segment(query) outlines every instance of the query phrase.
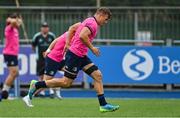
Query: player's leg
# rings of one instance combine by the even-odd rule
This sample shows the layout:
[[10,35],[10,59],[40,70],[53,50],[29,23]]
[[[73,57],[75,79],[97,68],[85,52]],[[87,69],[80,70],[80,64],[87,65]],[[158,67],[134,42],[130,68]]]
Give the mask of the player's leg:
[[[37,64],[36,69],[36,73],[38,77],[38,81],[43,81],[44,75],[45,65],[45,61],[43,60],[37,60],[36,62]],[[42,89],[37,91],[34,93],[34,97],[35,96],[45,97],[45,91],[46,90]]]
[[[24,97],[22,99],[28,107],[33,107],[34,106],[31,101],[32,97],[33,96],[36,91],[35,92],[34,84],[38,81],[36,80],[32,80],[30,84],[30,87],[27,95]],[[30,93],[31,95],[32,96],[29,95]],[[33,91],[34,93],[32,93]],[[33,89],[33,90],[32,91],[32,89]],[[38,92],[39,92],[39,91],[38,90]]]
[[97,66],[96,66],[92,63],[91,63],[87,65],[83,68],[83,71],[94,79],[94,87],[98,95],[104,94],[104,92],[102,80],[102,75],[100,71],[99,71]]
[[83,71],[94,79],[94,87],[96,91],[98,98],[100,106],[103,106],[107,104],[107,103],[104,96],[104,92],[102,80],[102,75],[100,71],[99,71],[97,66],[96,66],[92,63],[91,63],[87,65],[83,68]]
[[88,64],[83,68],[84,72],[85,72],[94,79],[94,87],[97,93],[97,95],[99,102],[100,106],[100,110],[101,112],[114,111],[118,109],[120,107],[117,105],[112,105],[107,103],[105,98],[104,93],[102,78],[102,74],[100,70],[99,70],[97,66],[94,65],[88,57],[86,57],[88,58],[84,60],[84,63]]
[[39,89],[46,88],[50,88],[65,87],[71,87],[69,86],[73,83],[73,79],[70,79],[66,77],[64,77],[60,79],[54,79],[43,81],[39,81],[39,82],[35,80],[32,80],[30,86],[29,90],[28,95],[27,94],[24,98],[23,96],[23,100],[28,107],[33,107],[32,103],[31,102],[33,94]]
[[[48,57],[46,57],[45,62],[45,69],[44,76],[44,80],[49,80],[53,79],[54,75],[56,74],[57,70],[61,70],[64,66],[65,65],[65,61],[63,60],[60,62],[58,62]],[[62,97],[60,93],[60,89],[59,87],[57,88],[52,88],[54,89],[50,88],[49,89],[50,93],[50,97],[52,98],[56,97],[60,99],[62,99]]]
[[8,97],[9,91],[11,87],[11,86],[18,75],[18,63],[17,56],[8,55],[4,55],[4,58],[6,63],[8,67],[8,72],[9,72],[7,77],[3,85],[2,93],[2,97],[3,99],[7,99]]
[[[29,94],[22,98],[22,99],[28,107],[33,107],[31,100],[33,95],[35,95],[35,96],[39,94],[41,96],[45,96],[45,94],[44,89],[40,89],[36,91],[33,92],[33,94],[32,91],[30,91],[27,93],[31,92],[31,94],[32,92],[32,96],[29,96]],[[41,60],[37,60],[36,63],[37,63],[36,68],[36,75],[38,76],[38,80],[41,81],[43,81],[43,78],[45,62]],[[33,84],[38,81],[36,80],[32,80],[30,86],[31,89],[33,89]]]
[[53,79],[44,81],[40,81],[38,82],[34,80],[32,80],[30,86],[28,94],[28,95],[31,100],[34,93],[35,92],[39,89],[42,88],[47,88],[64,87],[70,87],[72,85],[73,81],[76,77],[78,72],[79,72],[80,66],[79,66],[81,63],[81,59],[79,59],[79,57],[74,54],[73,53],[68,51],[66,54],[65,68],[65,72],[64,77],[63,77],[59,79]]
[[[34,92],[34,96],[45,97],[45,90],[41,89],[43,90],[40,90],[35,93]],[[40,75],[38,81],[43,81],[44,75]]]
[[[73,79],[67,78],[68,77],[64,77],[62,78],[53,78],[55,79],[45,81],[44,87],[50,88],[51,86],[52,88],[61,87],[66,88],[71,86],[73,82]],[[38,88],[42,86],[38,86],[38,84],[36,84],[36,88]]]
[[94,85],[95,89],[97,92],[98,98],[100,105],[100,111],[103,112],[114,111],[118,109],[119,109],[119,105],[112,105],[107,103],[105,99],[103,85],[102,79],[102,75],[100,70],[94,70],[96,71],[92,72],[91,76],[94,80]]
[[[54,92],[53,88],[49,88],[49,94],[50,98],[54,98],[54,96],[55,92]],[[42,81],[46,80],[50,80],[53,79],[53,76],[48,75],[44,74],[44,77]],[[41,90],[42,90],[42,89],[41,88]]]
[[94,87],[97,93],[98,98],[100,106],[103,106],[107,104],[107,103],[104,96],[104,92],[102,80],[102,75],[97,66],[94,65],[91,60],[87,57],[85,57],[83,62],[84,68],[83,66],[83,71],[94,79]]
[[31,102],[33,95],[38,89],[47,88],[51,88],[62,87],[66,87],[64,88],[69,87],[72,85],[73,81],[74,80],[66,77],[63,77],[59,79],[54,79],[43,81],[39,81],[33,80],[31,81],[29,90],[28,95],[23,98],[23,100],[26,104],[27,106],[31,107],[33,106]]
[[[45,89],[43,88],[49,88],[47,87],[41,87],[40,89],[40,87],[36,89],[36,88],[35,84],[38,83],[44,83],[46,79],[47,81],[52,79],[55,74],[57,70],[56,67],[57,69],[57,64],[54,64],[48,61],[47,60],[46,58],[45,69],[43,72],[43,74],[44,72],[43,81],[39,81],[33,80],[31,81],[29,90],[28,95],[23,98],[24,102],[28,105],[26,106],[32,106],[32,104],[28,101],[32,100],[32,97],[33,95],[38,93],[40,91]],[[40,71],[39,70],[40,66],[38,66],[37,64],[37,73],[39,74]],[[54,92],[53,89],[52,91]],[[40,65],[40,63],[38,64]]]
[[[60,100],[64,98],[61,96],[61,87],[58,87],[54,89],[55,91],[55,95],[59,100],[60,98]],[[59,62],[59,65],[58,70],[62,72],[63,71],[64,73],[65,60],[61,60],[63,61]],[[64,75],[64,74],[63,73],[63,75]],[[58,78],[57,77],[57,79],[58,79]]]

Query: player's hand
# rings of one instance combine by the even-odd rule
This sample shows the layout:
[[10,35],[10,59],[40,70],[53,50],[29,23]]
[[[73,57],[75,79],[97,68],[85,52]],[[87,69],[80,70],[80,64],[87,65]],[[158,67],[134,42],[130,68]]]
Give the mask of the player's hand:
[[94,47],[90,50],[92,51],[94,55],[99,56],[100,56],[100,50],[96,47]]
[[23,21],[22,20],[21,18],[18,18],[16,19],[18,24],[21,25]]
[[46,57],[48,53],[46,51],[42,53],[44,58]]
[[50,52],[50,49],[47,49],[44,53],[43,51],[43,55],[44,59]]
[[11,22],[11,18],[9,16],[6,20],[7,23],[10,23]]

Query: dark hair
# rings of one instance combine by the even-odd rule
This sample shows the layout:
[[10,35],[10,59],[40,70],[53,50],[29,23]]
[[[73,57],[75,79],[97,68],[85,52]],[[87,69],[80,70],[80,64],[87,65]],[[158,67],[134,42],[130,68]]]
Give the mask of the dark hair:
[[109,9],[105,7],[100,7],[102,8],[97,9],[96,13],[99,14],[101,13],[102,14],[108,15],[109,20],[112,16],[112,14],[110,10],[111,9]]
[[17,18],[18,17],[17,13],[13,13],[8,16],[11,18]]
[[47,22],[43,22],[41,25],[41,27],[49,27],[48,23]]

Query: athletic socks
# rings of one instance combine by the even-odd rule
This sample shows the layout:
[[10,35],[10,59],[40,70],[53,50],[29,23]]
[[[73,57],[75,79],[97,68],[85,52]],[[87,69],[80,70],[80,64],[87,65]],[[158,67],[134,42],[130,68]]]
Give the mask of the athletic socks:
[[60,90],[62,88],[55,88],[55,93],[57,98],[62,99],[61,93]]
[[45,96],[45,90],[43,90],[38,94],[44,96]]
[[35,84],[36,89],[43,88],[47,88],[47,86],[45,82],[46,81],[40,81]]
[[4,83],[2,91],[7,91],[8,93],[11,87],[5,84]]
[[54,90],[51,88],[49,88],[49,92],[51,95],[54,94]]
[[104,94],[100,94],[102,95],[98,95],[98,98],[100,106],[103,106],[107,104],[106,100],[105,99]]

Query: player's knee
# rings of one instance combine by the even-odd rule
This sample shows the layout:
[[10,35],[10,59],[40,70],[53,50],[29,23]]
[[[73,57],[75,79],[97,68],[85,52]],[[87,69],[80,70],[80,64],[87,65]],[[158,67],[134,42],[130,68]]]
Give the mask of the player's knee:
[[40,75],[39,79],[44,80],[49,80],[53,79],[53,76],[45,75],[41,76]]
[[72,82],[67,79],[64,79],[63,83],[63,87],[67,88],[71,86]]
[[95,72],[95,80],[99,82],[102,81],[102,73],[98,70],[96,71]]
[[89,75],[92,76],[92,73],[96,72],[98,69],[99,68],[95,65],[93,65],[86,70],[84,72]]
[[14,69],[10,71],[10,75],[14,77],[18,76],[18,70],[16,69]]
[[67,88],[71,86],[71,84],[66,82],[66,84],[65,82],[63,87]]

